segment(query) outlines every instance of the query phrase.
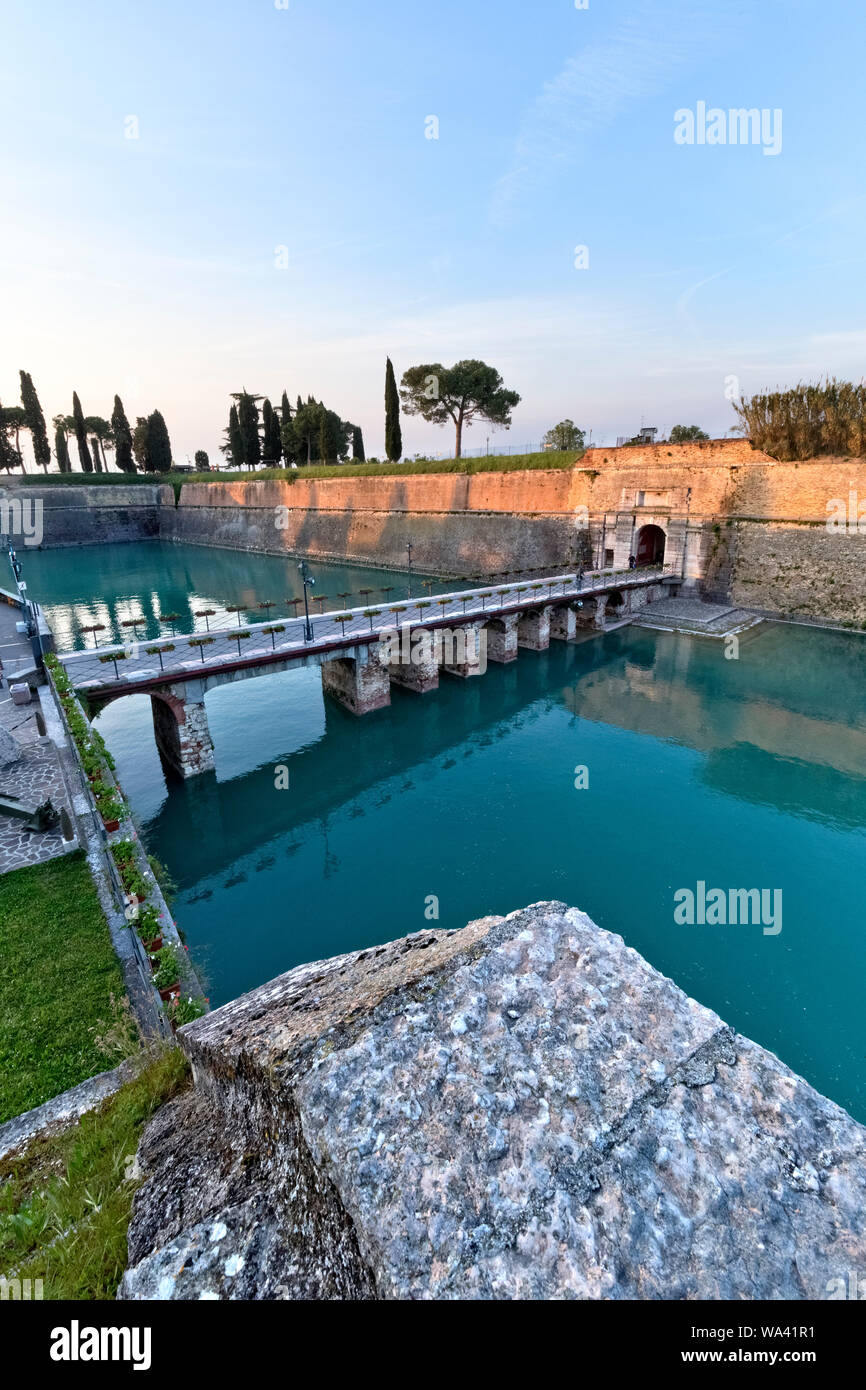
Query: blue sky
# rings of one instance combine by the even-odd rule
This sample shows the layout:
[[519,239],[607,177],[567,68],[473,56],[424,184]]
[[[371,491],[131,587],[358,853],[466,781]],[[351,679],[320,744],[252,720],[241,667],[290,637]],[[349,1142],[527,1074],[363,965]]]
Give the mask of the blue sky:
[[[5,8],[0,66],[0,150],[2,156],[0,400],[17,400],[19,366],[31,371],[47,415],[69,409],[75,387],[87,412],[108,415],[118,390],[130,416],[162,408],[178,461],[200,446],[216,454],[232,390],[315,395],[364,428],[368,455],[383,453],[383,369],[389,352],[399,373],[416,362],[478,356],[494,363],[522,397],[510,432],[490,434],[490,448],[536,444],[545,429],[567,415],[605,442],[645,424],[697,423],[718,436],[735,424],[725,385],[734,377],[743,393],[829,372],[860,379],[866,350],[863,11],[849,2],[792,0],[594,0],[582,11],[570,0],[401,0],[292,0],[281,10],[270,0],[86,0],[81,4],[15,1]],[[782,110],[782,150],[774,157],[755,145],[675,144],[675,111],[707,107]],[[407,418],[404,450],[445,452],[452,435]],[[482,425],[465,437],[466,448],[486,447]],[[589,268],[574,268],[577,245],[589,247]],[[438,117],[439,139],[424,138],[429,116]],[[138,120],[138,139],[124,135],[131,115]]]

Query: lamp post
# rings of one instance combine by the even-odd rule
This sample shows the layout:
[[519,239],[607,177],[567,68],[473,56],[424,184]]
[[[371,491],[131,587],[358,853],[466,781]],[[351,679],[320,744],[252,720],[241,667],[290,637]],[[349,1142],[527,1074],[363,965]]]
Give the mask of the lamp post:
[[302,578],[305,614],[304,639],[307,642],[312,641],[314,635],[309,613],[308,594],[308,586],[315,586],[315,579],[310,575],[305,561],[303,559],[297,567]]
[[407,598],[411,598],[412,566],[412,556],[413,544],[410,539],[407,539],[406,546],[407,551],[408,569]]

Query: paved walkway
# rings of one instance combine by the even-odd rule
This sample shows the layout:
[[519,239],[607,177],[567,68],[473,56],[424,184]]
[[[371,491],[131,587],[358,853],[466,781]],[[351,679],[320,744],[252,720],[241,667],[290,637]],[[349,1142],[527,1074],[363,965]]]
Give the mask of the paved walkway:
[[634,618],[635,625],[660,630],[680,631],[720,638],[742,631],[760,622],[761,618],[757,614],[728,605],[707,603],[698,598],[676,597],[657,601]]
[[[41,708],[39,696],[34,697],[28,705],[19,706],[14,704],[9,693],[9,682],[22,673],[33,669],[34,662],[29,640],[16,633],[15,624],[21,612],[0,601],[0,659],[4,663],[0,687],[0,725],[12,734],[20,750],[20,759],[0,770],[0,792],[15,796],[35,806],[49,798],[58,812],[64,807],[71,809],[55,743],[40,741],[35,716]],[[76,847],[78,841],[64,842],[59,825],[54,831],[26,831],[21,820],[0,813],[0,873],[45,861]]]

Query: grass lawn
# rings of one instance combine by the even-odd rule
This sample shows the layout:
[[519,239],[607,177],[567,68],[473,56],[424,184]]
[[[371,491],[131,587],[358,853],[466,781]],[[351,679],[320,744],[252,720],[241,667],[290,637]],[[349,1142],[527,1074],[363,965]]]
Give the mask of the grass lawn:
[[114,1299],[127,1258],[127,1231],[136,1183],[130,1176],[130,1160],[134,1156],[143,1126],[156,1109],[187,1084],[188,1067],[179,1048],[169,1047],[144,1067],[139,1075],[77,1124],[48,1139],[34,1141],[22,1158],[0,1161],[0,1269],[7,1278],[42,1280],[44,1299]]
[[298,468],[266,468],[238,471],[232,470],[185,474],[126,474],[118,472],[106,474],[60,473],[26,479],[42,486],[46,484],[110,485],[114,483],[171,484],[177,493],[186,482],[205,482],[267,480],[277,479],[293,482],[303,479],[317,479],[352,476],[404,476],[414,474],[497,472],[548,469],[565,469],[574,467],[582,456],[582,449],[560,452],[551,450],[519,455],[491,455],[435,460],[423,458],[405,460],[398,463],[365,463],[350,462],[340,465],[305,465]]
[[0,1123],[38,1105],[79,1082],[113,1066],[137,1049],[138,1034],[129,1012],[122,973],[84,854],[79,852],[0,876]]

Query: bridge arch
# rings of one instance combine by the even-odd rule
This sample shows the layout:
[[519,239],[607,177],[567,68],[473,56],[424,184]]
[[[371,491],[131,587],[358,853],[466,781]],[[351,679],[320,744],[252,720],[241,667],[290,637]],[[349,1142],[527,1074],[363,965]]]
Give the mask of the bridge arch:
[[[199,699],[190,698],[183,683],[149,690],[156,746],[164,762],[172,771],[185,778],[214,768],[213,745],[208,726],[203,696]],[[135,692],[109,692],[90,702],[94,715],[117,700]]]
[[637,566],[641,567],[662,563],[664,559],[666,540],[665,532],[661,527],[655,524],[648,524],[641,527],[637,534],[635,541],[635,555]]

